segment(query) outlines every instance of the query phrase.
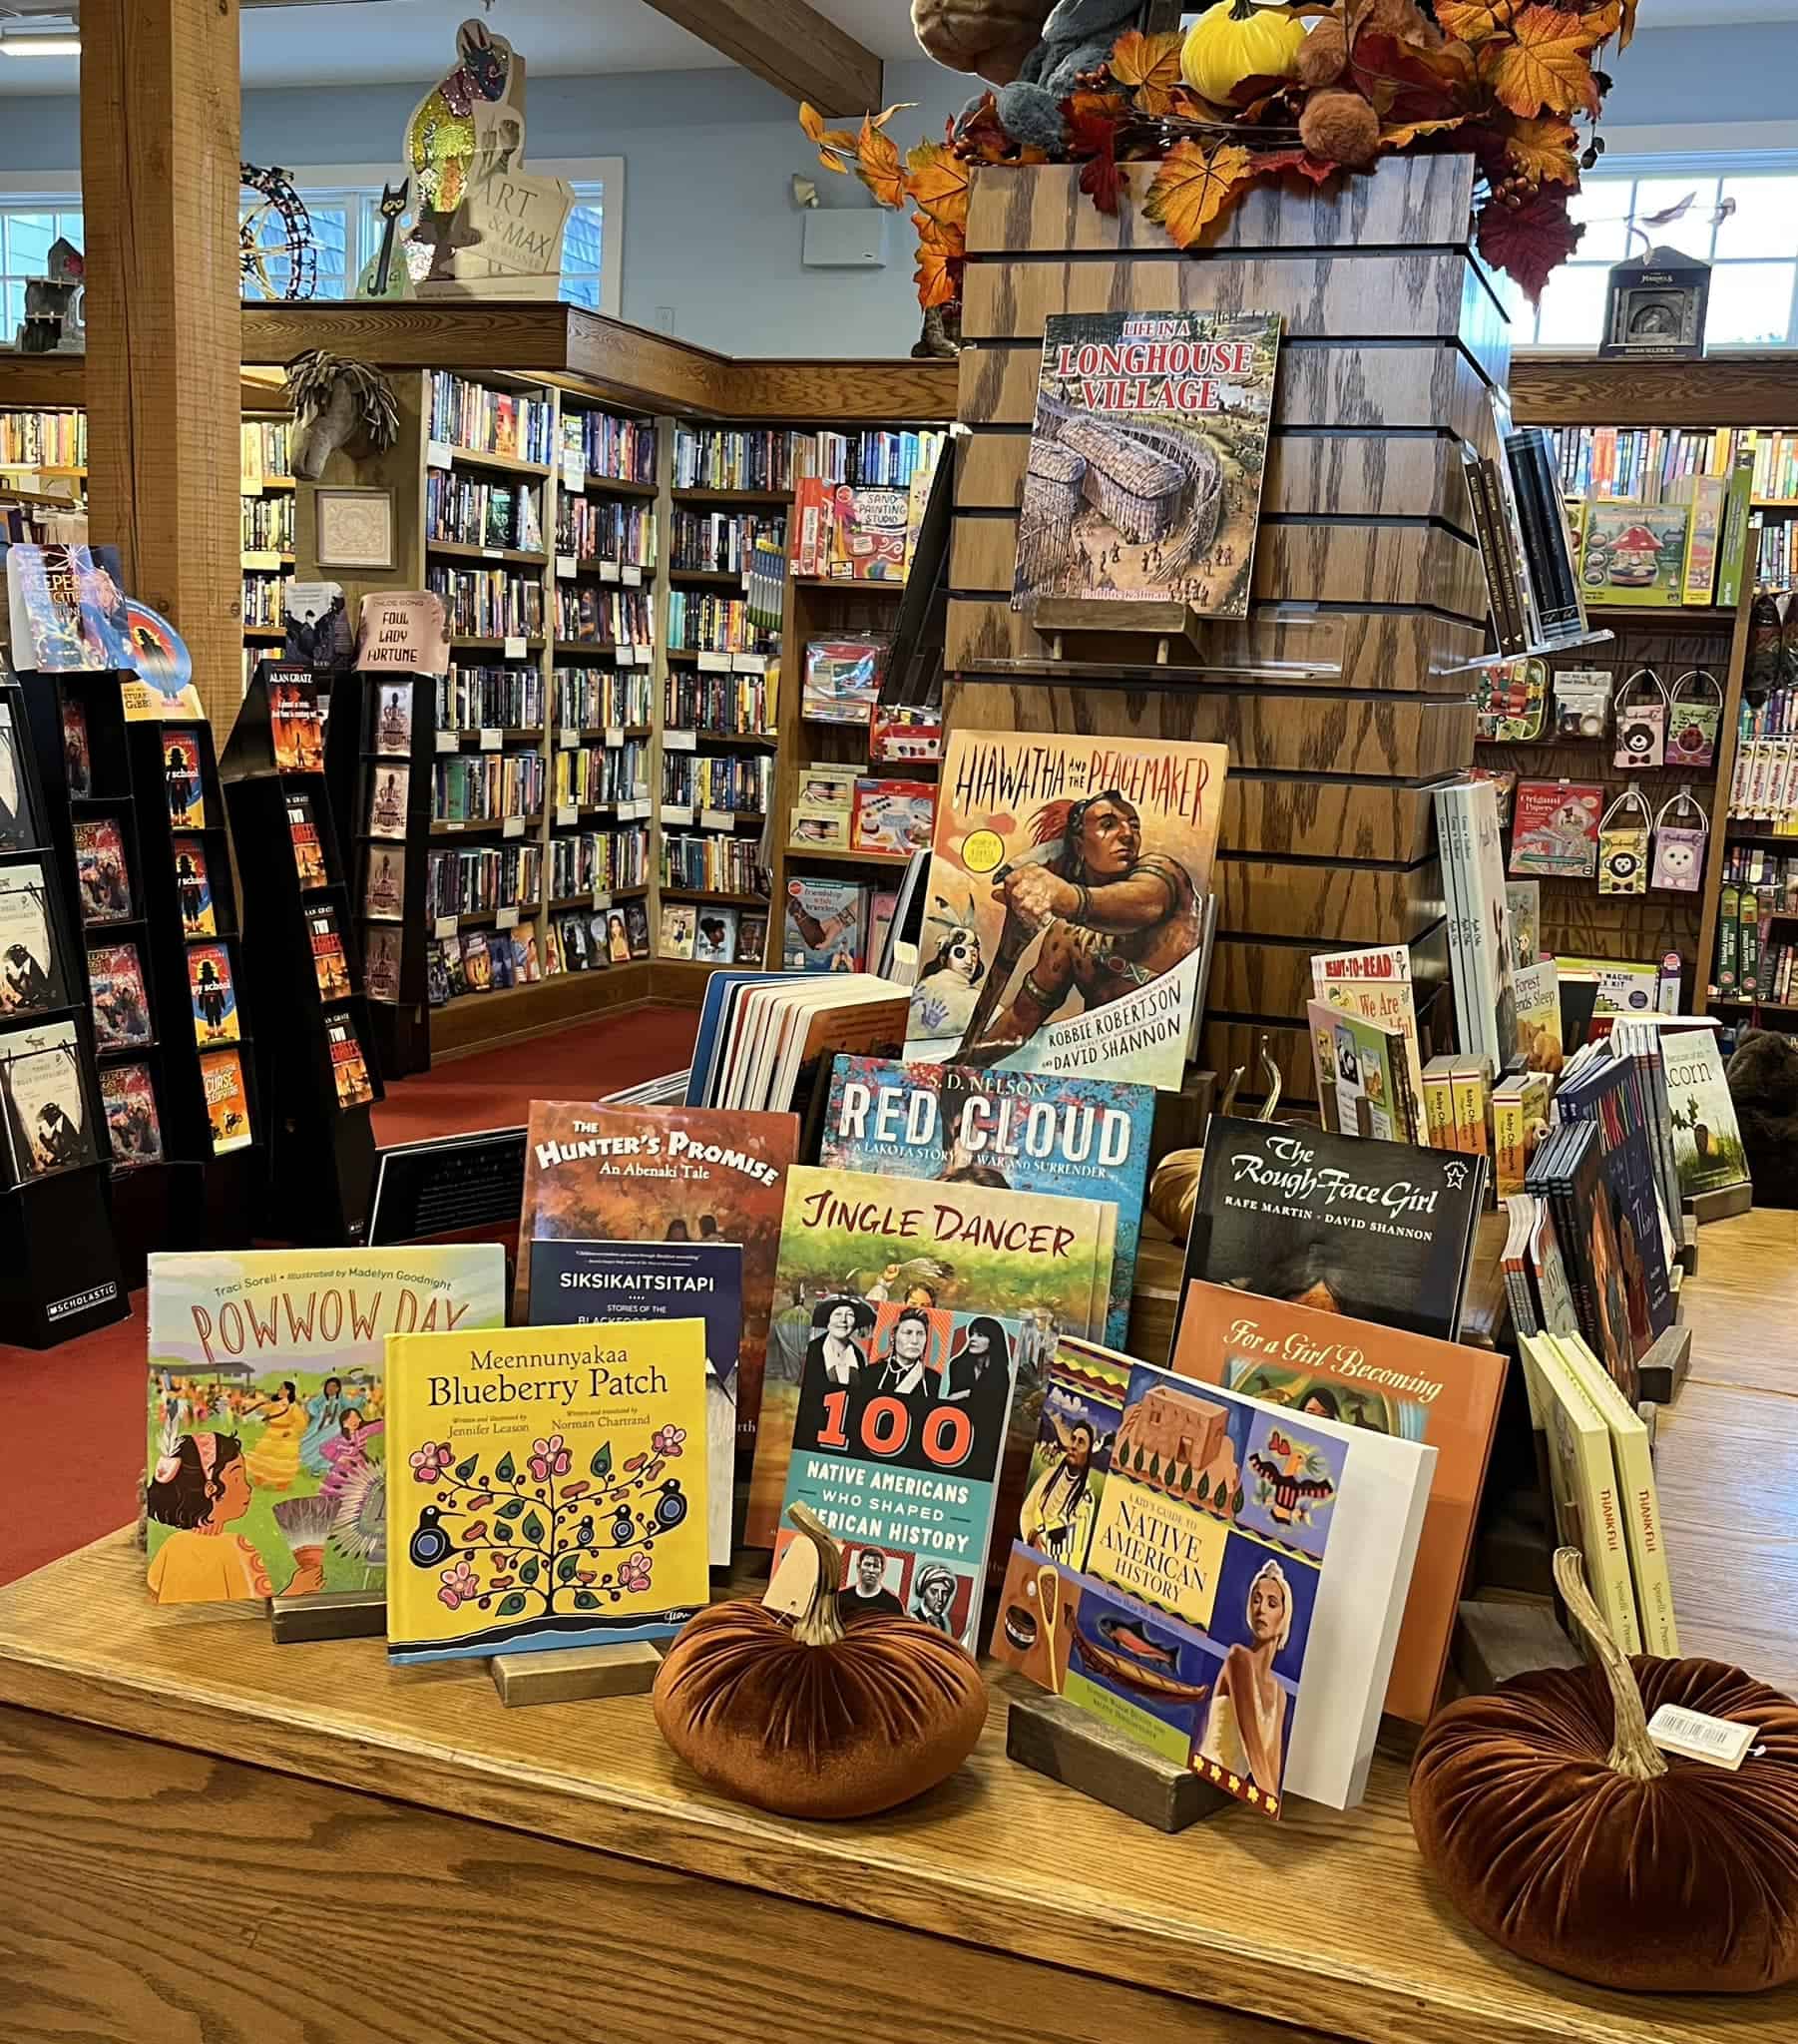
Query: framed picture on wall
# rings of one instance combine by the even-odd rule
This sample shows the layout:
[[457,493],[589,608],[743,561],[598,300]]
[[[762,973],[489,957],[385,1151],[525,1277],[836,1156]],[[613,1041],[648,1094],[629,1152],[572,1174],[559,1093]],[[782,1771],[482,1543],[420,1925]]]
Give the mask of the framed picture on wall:
[[394,568],[393,549],[394,521],[392,491],[373,487],[321,486],[315,490],[316,561],[320,569],[390,571]]

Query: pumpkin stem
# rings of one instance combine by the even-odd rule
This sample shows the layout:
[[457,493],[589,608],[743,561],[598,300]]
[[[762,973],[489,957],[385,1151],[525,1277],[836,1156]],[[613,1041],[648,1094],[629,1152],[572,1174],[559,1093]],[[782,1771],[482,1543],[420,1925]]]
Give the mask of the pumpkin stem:
[[1613,1705],[1613,1742],[1608,1767],[1628,1779],[1639,1782],[1655,1779],[1670,1772],[1668,1762],[1649,1737],[1642,1700],[1627,1657],[1619,1650],[1585,1582],[1581,1552],[1574,1547],[1561,1547],[1554,1557],[1554,1577],[1568,1608],[1595,1653],[1611,1690]]
[[818,1553],[818,1576],[807,1605],[794,1621],[793,1636],[803,1644],[814,1646],[835,1646],[846,1634],[838,1612],[837,1585],[841,1568],[841,1551],[825,1524],[804,1504],[796,1502],[787,1508],[787,1518],[812,1542]]

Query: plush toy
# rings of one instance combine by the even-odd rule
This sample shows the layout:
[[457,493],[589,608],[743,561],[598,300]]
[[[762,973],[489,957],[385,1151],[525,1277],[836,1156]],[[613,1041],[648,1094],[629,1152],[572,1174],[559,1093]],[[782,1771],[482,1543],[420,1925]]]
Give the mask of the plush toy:
[[[1005,0],[997,7],[973,6],[962,0],[946,6],[937,0],[914,0],[913,17],[922,45],[935,59],[953,68],[976,71],[998,84],[997,108],[1006,132],[1016,143],[1054,149],[1064,136],[1060,102],[1072,92],[1080,74],[1105,65],[1118,38],[1138,21],[1143,0],[1057,0],[1042,19],[1041,36],[1026,52],[1023,41],[1038,0]],[[979,105],[978,99],[964,108],[964,117]],[[978,35],[969,24],[985,24]]]
[[1798,1209],[1798,1047],[1787,1035],[1756,1029],[1745,1033],[1726,1067],[1726,1078],[1735,1109],[1757,1208]]

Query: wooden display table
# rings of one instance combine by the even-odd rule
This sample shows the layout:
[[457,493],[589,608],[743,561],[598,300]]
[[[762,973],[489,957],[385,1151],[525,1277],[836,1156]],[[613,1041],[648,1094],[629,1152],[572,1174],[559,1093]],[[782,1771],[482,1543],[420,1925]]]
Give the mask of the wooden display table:
[[[644,1699],[506,1711],[479,1663],[390,1671],[376,1642],[275,1647],[261,1618],[240,1608],[149,1606],[133,1537],[122,1531],[1,1591],[0,1859],[12,1871],[0,1955],[0,2032],[13,2044],[81,2036],[98,2044],[414,2044],[451,2037],[791,2040],[811,2044],[868,2037],[1145,2044],[1786,2044],[1798,2031],[1798,1988],[1751,2000],[1609,1996],[1511,1960],[1464,1925],[1425,1874],[1406,1818],[1404,1761],[1382,1754],[1363,1807],[1343,1814],[1296,1802],[1277,1827],[1242,1808],[1167,1838],[1006,1761],[1002,1682],[983,1746],[953,1781],[911,1806],[865,1823],[809,1826],[720,1802],[666,1751]],[[1798,1445],[1774,1362],[1798,1302],[1792,1216],[1755,1214],[1708,1228],[1689,1312],[1698,1339],[1694,1378],[1661,1426],[1662,1495],[1687,1650],[1733,1656],[1782,1688],[1798,1687],[1798,1645],[1790,1636],[1790,1549],[1765,1522],[1798,1495]],[[1758,1477],[1751,1500],[1721,1477],[1751,1445]]]

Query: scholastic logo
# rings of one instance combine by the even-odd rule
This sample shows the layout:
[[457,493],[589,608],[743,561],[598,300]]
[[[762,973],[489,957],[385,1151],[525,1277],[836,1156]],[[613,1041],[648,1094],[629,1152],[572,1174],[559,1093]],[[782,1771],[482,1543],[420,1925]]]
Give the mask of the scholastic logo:
[[115,1298],[118,1290],[117,1284],[111,1281],[52,1303],[46,1309],[46,1319],[52,1322]]

